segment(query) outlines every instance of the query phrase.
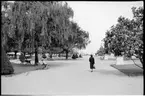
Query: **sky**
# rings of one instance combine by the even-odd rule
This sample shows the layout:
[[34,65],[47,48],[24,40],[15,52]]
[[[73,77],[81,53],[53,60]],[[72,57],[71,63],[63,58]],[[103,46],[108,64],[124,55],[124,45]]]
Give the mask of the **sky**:
[[100,47],[102,42],[100,41],[105,37],[105,33],[111,26],[116,24],[119,16],[123,16],[132,20],[133,16],[131,9],[133,6],[136,7],[144,6],[143,3],[143,1],[121,2],[104,2],[94,1],[96,2],[90,1],[67,1],[68,5],[73,9],[74,13],[73,21],[77,22],[80,27],[84,30],[89,32],[89,34],[91,42],[86,48],[85,50],[82,50],[82,52],[90,54],[93,54],[97,52],[97,51]]

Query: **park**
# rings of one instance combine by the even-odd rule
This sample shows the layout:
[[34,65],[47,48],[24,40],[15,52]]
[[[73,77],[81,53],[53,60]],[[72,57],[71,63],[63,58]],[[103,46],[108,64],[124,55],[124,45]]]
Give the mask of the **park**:
[[[90,72],[88,60],[89,56],[85,56],[82,58],[80,58],[76,60],[64,60],[44,61],[49,63],[49,68],[41,70],[37,70],[29,71],[18,74],[12,76],[2,77],[2,81],[1,79],[2,85],[1,90],[2,94],[12,94],[20,95],[18,94],[25,95],[45,95],[49,94],[56,95],[85,95],[103,95],[116,95],[120,94],[125,95],[139,95],[143,94],[143,76],[139,74],[138,75],[130,76],[127,75],[110,66],[111,64],[115,64],[115,60],[105,60],[103,61],[98,58],[100,57],[94,57],[96,62],[95,67],[97,68],[92,73]],[[26,68],[22,67],[25,72]],[[13,60],[12,62],[17,62]],[[19,69],[18,72],[20,72]]]
[[[2,1],[1,20],[2,18],[1,27],[2,25],[1,34],[2,41],[1,48],[1,94],[4,95],[72,95],[143,95],[143,70],[144,72],[143,65],[144,64],[143,57],[143,16],[144,6],[134,7],[133,5],[130,9],[132,12],[133,18],[131,19],[123,16],[119,16],[116,21],[118,22],[106,30],[105,35],[102,39],[100,48],[96,49],[96,53],[84,53],[80,50],[85,50],[91,44],[91,34],[89,31],[82,28],[79,23],[74,21],[73,18],[75,16],[75,12],[69,5],[66,1],[13,1],[15,2]],[[93,71],[91,71],[89,59],[91,54],[95,61],[94,67]]]

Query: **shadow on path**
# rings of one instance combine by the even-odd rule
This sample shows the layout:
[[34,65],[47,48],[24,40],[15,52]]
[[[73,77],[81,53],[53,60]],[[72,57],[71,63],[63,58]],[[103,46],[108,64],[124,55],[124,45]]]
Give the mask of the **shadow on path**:
[[61,62],[52,62],[48,63],[48,64],[50,68],[51,70],[51,68],[55,68],[66,67],[72,65],[72,64]]

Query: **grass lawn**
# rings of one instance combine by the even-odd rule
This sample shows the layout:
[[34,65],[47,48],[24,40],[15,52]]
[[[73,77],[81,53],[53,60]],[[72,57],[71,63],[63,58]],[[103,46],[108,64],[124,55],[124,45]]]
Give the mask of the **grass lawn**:
[[14,74],[16,74],[26,72],[35,70],[42,69],[46,66],[43,65],[32,65],[28,64],[30,65],[26,64],[25,65],[23,64],[18,64],[12,63],[13,66],[15,71],[14,70]]
[[140,67],[134,64],[120,65],[112,64],[114,65],[110,65],[113,67],[117,69],[121,72],[122,72],[127,75],[130,76],[136,76],[143,75],[143,68]]
[[[19,74],[28,72],[37,70],[41,70],[45,68],[45,65],[34,65],[33,62],[34,64],[34,60],[33,59],[35,58],[32,58],[32,62],[30,62],[33,64],[24,64],[20,64],[20,60],[18,59],[12,59],[10,60],[12,65],[14,69],[14,73],[10,75],[6,75],[4,76],[9,76],[18,75]],[[44,62],[47,61],[60,60],[66,60],[65,57],[54,57],[51,59],[45,59]],[[67,60],[72,60],[70,56]]]
[[31,71],[40,70],[45,68],[45,65],[32,65],[28,64],[30,65],[26,64],[20,64],[11,62],[12,65],[14,69],[14,73],[9,75],[4,75],[6,76],[10,76],[17,75],[23,73],[30,72]]

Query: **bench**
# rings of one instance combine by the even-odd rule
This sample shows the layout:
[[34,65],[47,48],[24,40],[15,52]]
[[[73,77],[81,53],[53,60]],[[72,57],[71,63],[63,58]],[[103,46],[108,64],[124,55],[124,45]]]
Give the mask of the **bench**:
[[30,63],[31,63],[31,60],[27,59],[25,59],[25,62]]

